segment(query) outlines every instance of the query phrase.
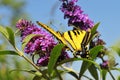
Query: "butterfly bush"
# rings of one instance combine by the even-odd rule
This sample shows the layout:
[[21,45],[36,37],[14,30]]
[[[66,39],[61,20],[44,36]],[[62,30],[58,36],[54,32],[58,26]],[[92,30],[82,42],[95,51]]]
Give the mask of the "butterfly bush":
[[[68,26],[69,26],[71,25],[76,27],[82,30],[85,30],[86,31],[92,28],[93,28],[94,24],[95,23],[91,20],[89,18],[87,14],[84,14],[84,12],[79,5],[76,5],[76,2],[79,0],[58,0],[61,1],[62,5],[61,5],[60,9],[64,14],[64,19],[68,19]],[[96,34],[99,34],[99,35],[96,36],[95,39],[91,40],[90,44],[89,49],[91,49],[96,46],[101,45],[105,47],[101,50],[99,52],[97,56],[97,57],[101,58],[102,62],[100,65],[102,69],[105,68],[103,69],[108,69],[109,67],[108,63],[110,62],[108,60],[104,60],[104,58],[103,58],[106,54],[107,50],[108,51],[106,47],[105,46],[106,42],[105,44],[104,40],[100,39],[99,36],[100,34],[98,33],[100,32],[96,31]]]
[[[38,34],[41,36],[36,36],[32,38],[26,46],[24,50],[25,53],[33,55],[34,51],[35,52],[38,54],[39,54],[40,57],[39,58],[37,61],[37,65],[40,66],[46,66],[48,63],[51,51],[57,43],[54,39],[52,35],[45,31],[41,28],[39,28],[30,21],[24,20],[25,19],[21,19],[17,22],[16,26],[21,32],[21,39],[22,37],[21,41],[23,42],[24,38],[29,35],[32,34]],[[61,55],[58,60],[58,61],[69,58],[69,55],[65,51],[64,49],[61,53]]]
[[60,0],[62,3],[61,8],[60,6],[60,10],[64,13],[64,18],[66,19],[67,17],[68,21],[68,25],[72,25],[79,28],[83,30],[87,30],[92,28],[94,24],[92,20],[89,19],[88,15],[83,13],[84,12],[81,8],[81,7],[75,4],[78,0]]

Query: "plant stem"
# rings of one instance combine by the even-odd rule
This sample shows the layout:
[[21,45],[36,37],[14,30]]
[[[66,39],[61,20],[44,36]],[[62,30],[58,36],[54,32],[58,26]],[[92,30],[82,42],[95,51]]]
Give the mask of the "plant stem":
[[50,80],[48,76],[47,75],[43,73],[44,72],[40,70],[38,66],[37,66],[30,60],[25,56],[24,57],[24,53],[20,51],[19,50],[19,49],[15,48],[17,47],[14,47],[18,54],[22,57],[28,62],[38,71],[41,73],[42,73],[42,75],[45,79]]
[[115,80],[115,79],[110,70],[108,70],[109,73],[113,80]]
[[55,71],[59,78],[59,80],[63,80],[60,74],[57,69],[57,67],[55,67]]

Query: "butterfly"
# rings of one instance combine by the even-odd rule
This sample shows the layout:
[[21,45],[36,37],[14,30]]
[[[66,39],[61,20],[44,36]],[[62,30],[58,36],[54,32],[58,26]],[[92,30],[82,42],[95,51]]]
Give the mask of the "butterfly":
[[60,31],[55,31],[51,28],[45,24],[41,23],[42,22],[37,21],[37,24],[45,29],[58,39],[60,41],[70,50],[72,51],[74,56],[77,57],[78,53],[82,58],[88,58],[89,57],[88,52],[88,48],[90,40],[91,34],[91,33],[92,32],[78,29],[73,28],[75,29],[71,30],[70,30],[63,33],[58,32]]

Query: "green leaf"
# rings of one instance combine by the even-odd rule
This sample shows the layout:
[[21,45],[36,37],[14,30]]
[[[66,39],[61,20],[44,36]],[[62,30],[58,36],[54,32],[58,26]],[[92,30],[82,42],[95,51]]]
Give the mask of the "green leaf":
[[100,22],[96,24],[95,24],[91,30],[91,35],[89,41],[90,43],[92,39],[94,39],[95,36],[99,34],[96,34],[97,29],[100,23]]
[[106,78],[107,70],[102,70],[102,80],[106,80]]
[[120,57],[120,45],[119,47],[120,43],[117,44],[119,45],[115,45],[111,47],[116,53],[117,51],[117,53]]
[[98,54],[98,52],[105,46],[99,45],[97,46],[96,46],[90,50],[90,54],[89,54],[93,61],[97,56]]
[[81,69],[79,74],[79,78],[81,78],[82,77],[84,73],[92,63],[84,61],[82,63]]
[[14,51],[8,50],[2,50],[1,52],[0,50],[0,55],[18,55],[18,53]]
[[[51,79],[57,78],[58,76],[55,70],[53,70],[51,74]],[[58,70],[58,71],[59,74],[63,74],[65,72],[62,70]]]
[[23,51],[25,47],[30,40],[34,37],[39,36],[43,36],[39,34],[31,34],[27,36],[26,36],[23,41],[22,44],[22,49]]
[[42,80],[42,77],[36,76],[34,76],[32,80]]
[[4,27],[0,26],[0,31],[8,40],[9,36],[8,33],[6,29]]
[[8,27],[4,28],[5,27],[0,26],[0,31],[9,41],[14,47],[15,45],[14,33],[12,29]]
[[95,34],[98,27],[100,23],[99,21],[97,24],[95,24],[91,30],[91,35],[94,35]]
[[64,44],[58,44],[58,45],[54,47],[51,53],[48,65],[48,74],[50,75],[55,65],[57,60],[61,53],[62,49],[64,46]]
[[97,69],[93,63],[88,69],[91,74],[94,78],[96,80],[100,80],[98,78],[98,74]]
[[[91,60],[94,60],[96,57],[98,53],[98,52],[104,47],[100,45],[98,46],[97,46],[93,48],[90,50],[90,54],[89,54],[91,58]],[[90,62],[83,61],[79,75],[80,79],[84,73],[89,67],[89,65],[90,67],[92,63]]]
[[8,38],[10,43],[14,46],[15,46],[15,38],[14,33],[12,29],[8,27],[6,27],[7,32],[9,37]]
[[75,78],[78,79],[78,75],[74,72],[72,71],[67,72]]
[[66,70],[63,70],[67,73],[68,73],[74,77],[74,78],[78,79],[78,73],[71,68],[65,67],[67,66],[62,66],[62,68]]
[[35,74],[33,75],[37,76],[41,77],[42,75],[39,71],[33,70],[24,70],[14,69],[10,71],[10,73],[14,71],[21,71],[26,72],[31,74]]

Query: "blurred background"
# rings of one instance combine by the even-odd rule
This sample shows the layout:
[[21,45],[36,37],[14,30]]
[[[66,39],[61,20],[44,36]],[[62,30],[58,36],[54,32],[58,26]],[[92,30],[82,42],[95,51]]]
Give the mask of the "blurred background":
[[[66,31],[67,30],[72,28],[68,27],[69,28],[65,27],[69,25],[67,25],[67,20],[64,20],[63,17],[63,13],[59,10],[60,4],[61,3],[57,0],[33,0],[0,0],[0,25],[12,27],[14,31],[16,30],[15,26],[17,21],[22,18],[25,19],[27,19],[33,21],[37,26],[36,21],[38,21],[42,22],[46,24],[51,24],[55,26],[50,26],[53,28],[62,32]],[[102,0],[98,1],[94,0],[90,1],[91,0],[79,0],[77,4],[81,6],[84,11],[84,13],[88,14],[90,19],[94,21],[94,23],[101,22],[100,26],[99,26],[98,30],[101,34],[101,38],[106,42],[106,47],[110,47],[118,41],[120,40],[120,19],[120,4],[119,6],[120,1],[118,0]],[[28,64],[25,60],[17,56],[6,56],[0,55],[0,80],[32,80],[32,79],[34,75],[24,72],[18,70],[24,69],[25,70],[29,70],[33,68],[32,66]],[[8,49],[12,49],[12,48],[9,43],[5,40],[1,34],[0,35],[0,50]],[[17,45],[20,49],[21,47],[21,45],[19,36],[16,36],[16,41],[18,45]],[[79,67],[77,62],[75,62],[74,64],[73,62],[73,67],[76,71]],[[120,61],[119,57],[116,56],[116,61],[120,64],[119,60]],[[118,71],[117,74],[115,71],[114,75],[117,76],[119,75]],[[66,79],[72,80],[74,79],[69,79],[69,75],[67,75]],[[17,72],[16,70],[10,73],[11,69],[12,71],[13,69],[17,69]],[[109,76],[108,74],[108,78],[109,80]]]

